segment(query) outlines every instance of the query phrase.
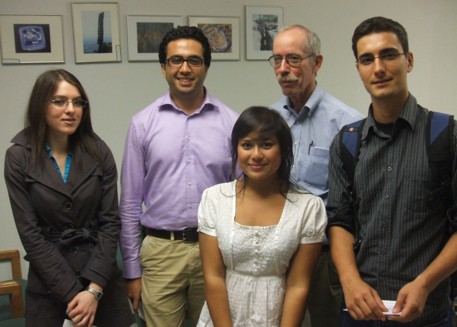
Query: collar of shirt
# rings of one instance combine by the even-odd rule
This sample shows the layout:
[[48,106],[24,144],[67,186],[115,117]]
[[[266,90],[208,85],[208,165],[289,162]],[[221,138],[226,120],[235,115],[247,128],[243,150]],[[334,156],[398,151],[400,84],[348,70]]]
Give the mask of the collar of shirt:
[[320,103],[323,98],[325,93],[323,89],[317,84],[316,87],[312,94],[298,114],[292,106],[289,98],[287,97],[283,108],[289,111],[291,115],[293,115],[296,119],[301,121],[306,119],[306,117],[311,117],[317,109]]
[[72,158],[72,154],[71,152],[67,153],[65,167],[63,177],[61,172],[56,160],[53,155],[51,147],[47,144],[45,144],[45,148],[48,155],[51,159],[55,168],[57,169],[58,173],[62,176],[64,183],[67,183],[68,179],[69,172],[71,165]]
[[[398,128],[402,126],[407,125],[414,131],[416,125],[417,119],[417,101],[415,97],[410,94],[405,103],[400,115],[395,123],[397,126],[399,121],[402,121],[401,126],[397,127],[396,125],[394,128],[394,136]],[[375,120],[374,120],[372,103],[370,105],[367,120],[363,128],[362,133],[362,140],[365,140],[368,136],[370,132],[376,132],[378,131]]]
[[[216,102],[213,98],[205,89],[205,97],[203,101],[201,106],[195,110],[192,114],[193,115],[199,114],[201,111],[206,110],[217,110],[218,106],[217,108]],[[175,103],[171,97],[171,96],[170,92],[168,92],[161,98],[162,102],[158,104],[159,111],[160,110],[173,109],[178,111],[183,112]]]

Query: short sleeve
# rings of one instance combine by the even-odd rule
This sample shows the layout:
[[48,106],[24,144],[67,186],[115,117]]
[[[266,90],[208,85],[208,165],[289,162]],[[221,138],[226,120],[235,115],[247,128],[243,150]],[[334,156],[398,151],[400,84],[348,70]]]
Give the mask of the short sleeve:
[[313,195],[308,195],[306,198],[306,203],[304,204],[303,219],[304,221],[302,230],[300,244],[306,244],[319,243],[323,241],[324,234],[327,223],[327,218],[325,206],[321,198]]
[[198,212],[198,231],[205,234],[212,236],[217,237],[216,224],[215,226],[216,209],[216,205],[215,207],[216,201],[211,196],[210,190],[208,188],[203,192],[201,201],[199,205]]

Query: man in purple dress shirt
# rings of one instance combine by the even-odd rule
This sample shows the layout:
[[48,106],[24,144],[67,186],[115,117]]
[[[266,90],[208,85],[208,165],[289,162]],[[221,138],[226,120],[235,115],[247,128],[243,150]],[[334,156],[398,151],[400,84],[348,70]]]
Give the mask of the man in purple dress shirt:
[[[203,277],[200,260],[197,227],[197,211],[203,190],[215,184],[231,180],[231,163],[230,140],[231,131],[238,115],[220,101],[209,94],[204,86],[211,59],[210,45],[204,34],[196,27],[182,26],[169,31],[160,44],[159,57],[163,75],[169,84],[169,91],[133,117],[126,140],[122,167],[120,213],[122,221],[122,228],[120,240],[124,266],[124,276],[127,280],[128,294],[136,311],[141,300],[147,326],[174,327],[183,325],[186,308],[194,326],[197,321],[204,301],[203,286]],[[143,231],[146,236],[142,241]]]

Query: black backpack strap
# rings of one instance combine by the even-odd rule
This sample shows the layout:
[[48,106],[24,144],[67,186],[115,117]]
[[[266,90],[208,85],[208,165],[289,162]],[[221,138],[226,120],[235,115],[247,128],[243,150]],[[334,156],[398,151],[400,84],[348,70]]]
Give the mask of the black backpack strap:
[[[455,154],[453,144],[454,117],[443,113],[433,112],[430,111],[428,115],[426,135],[427,139],[427,151],[429,163],[432,171],[432,178],[434,182],[434,189],[430,201],[439,201],[448,208],[447,215],[450,224],[449,228],[450,234],[456,230],[455,218],[454,218],[456,210],[451,190],[452,178],[452,167]],[[451,274],[451,292],[450,297],[452,302],[457,294],[457,273]]]
[[361,146],[362,130],[366,120],[366,118],[347,125],[343,127],[342,131],[340,134],[340,139],[341,159],[343,164],[343,168],[346,172],[350,182],[352,195],[355,196],[353,189],[355,168],[357,164],[360,147]]
[[[343,127],[339,136],[341,157],[343,168],[346,172],[350,183],[350,187],[349,191],[354,212],[356,212],[356,193],[354,187],[354,180],[355,170],[358,160],[359,153],[361,145],[362,134],[362,130],[366,120],[366,118],[350,124]],[[359,227],[356,219],[355,224],[355,242],[353,246],[354,252],[357,253],[360,247],[361,241],[358,234]]]
[[449,209],[453,204],[452,198],[450,190],[452,175],[452,167],[454,155],[453,142],[454,116],[448,114],[430,111],[427,118],[426,141],[428,159],[432,172],[432,178],[434,185],[434,189],[431,201],[441,201]]

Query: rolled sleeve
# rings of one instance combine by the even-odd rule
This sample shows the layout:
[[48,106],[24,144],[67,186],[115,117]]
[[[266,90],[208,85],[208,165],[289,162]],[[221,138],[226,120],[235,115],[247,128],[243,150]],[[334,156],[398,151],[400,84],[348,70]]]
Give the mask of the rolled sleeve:
[[339,145],[339,134],[337,134],[332,143],[330,150],[329,173],[329,195],[327,203],[327,211],[328,219],[327,230],[332,227],[337,226],[341,227],[349,231],[350,233],[355,234],[355,224],[354,207],[352,203],[352,196],[350,193],[351,184],[347,174],[343,167]]

